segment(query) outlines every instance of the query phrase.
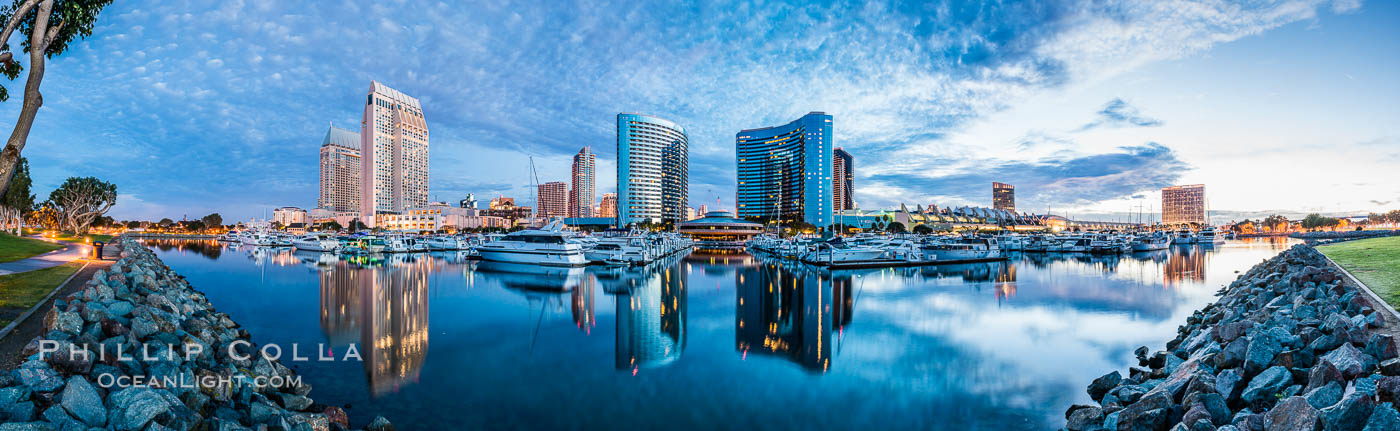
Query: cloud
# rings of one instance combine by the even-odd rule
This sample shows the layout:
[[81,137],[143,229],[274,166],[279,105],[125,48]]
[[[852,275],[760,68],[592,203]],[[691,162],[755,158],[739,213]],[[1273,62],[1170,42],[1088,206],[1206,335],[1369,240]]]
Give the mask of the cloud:
[[1100,127],[1112,128],[1127,127],[1155,127],[1160,126],[1164,123],[1157,119],[1148,117],[1141,114],[1138,109],[1120,98],[1114,98],[1104,105],[1102,109],[1096,113],[1096,118],[1091,122],[1080,127],[1077,131],[1084,131]]
[[1174,184],[1191,166],[1179,159],[1169,147],[1153,142],[1141,145],[1120,147],[1118,152],[1099,154],[1044,158],[1033,161],[1022,161],[998,159],[973,159],[944,161],[958,166],[957,170],[936,175],[914,174],[876,174],[868,179],[884,187],[896,189],[896,196],[909,196],[919,200],[907,203],[932,203],[940,205],[968,205],[989,206],[991,182],[995,181],[1013,184],[1017,189],[1018,208],[1039,208],[1045,205],[1059,206],[1084,204],[1135,196],[1141,192],[1153,191]]
[[[1295,21],[1312,19],[1320,7],[1347,8],[1351,3],[1313,0],[1235,4],[1178,0],[1131,3],[1114,1],[834,3],[816,6],[798,1],[755,4],[728,1],[660,3],[615,0],[592,3],[496,2],[466,6],[444,1],[406,8],[368,1],[245,4],[241,1],[192,0],[167,13],[154,14],[155,1],[124,1],[107,7],[92,35],[50,63],[44,87],[46,102],[30,140],[54,144],[26,149],[26,155],[68,169],[37,181],[59,182],[64,174],[99,171],[116,178],[123,189],[176,208],[217,204],[230,221],[261,213],[260,204],[314,206],[318,148],[327,123],[358,124],[368,82],[375,79],[422,100],[432,141],[430,193],[447,201],[471,191],[480,195],[517,182],[527,154],[553,169],[540,171],[541,181],[567,179],[567,157],[582,146],[593,145],[601,160],[614,158],[616,113],[645,112],[678,122],[690,130],[692,194],[696,204],[734,195],[733,136],[741,129],[786,123],[809,111],[822,110],[835,115],[837,144],[855,153],[870,171],[937,171],[932,159],[909,160],[903,151],[939,146],[945,136],[1038,92],[1105,79],[1151,62],[1177,58]],[[1109,106],[1103,116],[1122,115],[1121,124],[1145,125],[1155,120]],[[884,196],[899,184],[858,184],[857,195]],[[0,116],[15,117],[19,103],[0,104]],[[73,163],[72,154],[112,154]]]

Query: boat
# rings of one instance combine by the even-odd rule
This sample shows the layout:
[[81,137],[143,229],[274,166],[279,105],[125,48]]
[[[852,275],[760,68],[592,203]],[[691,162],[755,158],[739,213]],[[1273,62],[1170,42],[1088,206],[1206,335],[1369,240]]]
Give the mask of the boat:
[[241,239],[238,231],[233,231],[231,230],[217,237],[217,240],[223,242],[240,242]]
[[1006,259],[1001,250],[995,238],[968,237],[961,237],[943,241],[928,242],[922,247],[927,261],[950,262]]
[[1048,250],[1054,252],[1086,252],[1090,251],[1092,240],[1087,237],[1067,237],[1062,239],[1056,244],[1052,245]]
[[348,254],[375,254],[385,252],[386,243],[384,239],[373,235],[366,235],[358,237],[343,238],[340,252]]
[[1219,234],[1214,226],[1207,226],[1198,233],[1197,242],[1203,244],[1216,244],[1225,242],[1225,238]]
[[600,238],[592,247],[585,250],[585,257],[588,261],[612,264],[634,264],[650,262],[654,257],[646,239],[641,237],[629,235]]
[[880,248],[848,244],[839,237],[823,242],[817,243],[813,250],[802,255],[800,259],[805,262],[824,263],[837,263],[875,260],[884,256],[886,252]]
[[441,235],[429,237],[423,242],[429,250],[437,251],[438,250],[460,250],[468,248],[462,240],[455,236]]
[[588,263],[581,245],[567,240],[569,234],[563,231],[562,220],[554,220],[542,228],[517,231],[481,245],[475,249],[483,260],[497,262],[530,264],[552,266],[581,266]]
[[1173,241],[1174,244],[1193,244],[1197,242],[1197,238],[1189,228],[1183,227],[1177,231]]
[[1172,243],[1172,238],[1163,232],[1152,232],[1154,233],[1136,236],[1131,243],[1131,251],[1148,251],[1167,249]]
[[334,252],[340,247],[340,241],[324,233],[309,233],[292,240],[291,245],[298,250],[321,252]]
[[1000,247],[1004,251],[1024,251],[1026,238],[1020,235],[1009,234],[1005,235],[998,235],[996,238]]

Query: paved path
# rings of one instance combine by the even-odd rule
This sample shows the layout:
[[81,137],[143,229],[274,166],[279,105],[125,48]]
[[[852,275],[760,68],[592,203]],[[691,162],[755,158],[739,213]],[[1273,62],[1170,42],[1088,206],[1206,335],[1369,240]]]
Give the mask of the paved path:
[[62,242],[38,237],[29,237],[29,238],[61,243],[67,247],[27,258],[9,262],[0,263],[0,275],[20,273],[57,266],[85,257],[90,251],[90,245]]

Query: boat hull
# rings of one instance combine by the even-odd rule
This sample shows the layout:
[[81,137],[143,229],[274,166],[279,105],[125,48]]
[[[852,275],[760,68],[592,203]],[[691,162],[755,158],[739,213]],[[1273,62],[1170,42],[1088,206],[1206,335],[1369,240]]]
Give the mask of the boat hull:
[[483,260],[495,262],[529,264],[552,266],[582,266],[589,263],[581,250],[559,251],[515,250],[484,246],[476,248],[479,255]]

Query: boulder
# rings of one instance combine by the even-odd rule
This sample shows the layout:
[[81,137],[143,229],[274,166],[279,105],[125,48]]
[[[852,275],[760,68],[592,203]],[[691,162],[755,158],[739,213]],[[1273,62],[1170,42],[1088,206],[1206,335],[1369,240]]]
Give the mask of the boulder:
[[1400,355],[1396,341],[1393,336],[1386,334],[1375,333],[1368,340],[1364,352],[1379,361],[1384,361],[1395,358]]
[[87,380],[81,376],[72,376],[67,382],[61,395],[61,404],[64,410],[74,418],[91,427],[100,427],[106,424],[106,411],[103,405],[103,400]]
[[1323,356],[1322,360],[1332,363],[1342,374],[1347,379],[1352,379],[1365,372],[1370,368],[1375,368],[1374,359],[1357,349],[1349,343],[1345,343]]
[[1373,411],[1362,431],[1387,431],[1400,430],[1400,415],[1390,403],[1385,403],[1376,407]]
[[165,398],[154,390],[149,388],[132,386],[121,390],[110,395],[108,401],[109,406],[108,415],[109,428],[120,430],[141,430],[156,417],[170,410],[171,406]]
[[1269,398],[1275,397],[1280,391],[1292,384],[1292,375],[1285,367],[1275,366],[1267,369],[1252,378],[1249,383],[1241,394],[1241,399],[1251,405],[1266,404],[1273,402]]
[[1250,340],[1244,360],[1244,370],[1247,375],[1253,375],[1267,368],[1273,361],[1276,355],[1282,352],[1282,345],[1275,339],[1269,336],[1259,335]]
[[1092,381],[1088,387],[1087,392],[1094,401],[1100,401],[1107,392],[1119,384],[1122,380],[1121,374],[1116,370]]
[[1095,407],[1076,409],[1067,420],[1066,427],[1069,431],[1090,431],[1102,429],[1103,413],[1102,409]]
[[1333,381],[1323,386],[1308,392],[1305,397],[1312,406],[1319,409],[1328,407],[1335,404],[1341,400],[1345,390],[1340,383]]
[[1268,431],[1316,431],[1321,430],[1322,422],[1320,413],[1302,397],[1295,396],[1284,399],[1264,414],[1264,423]]
[[387,419],[382,416],[376,416],[374,420],[372,420],[370,424],[365,427],[365,431],[395,431],[394,427]]
[[1238,369],[1232,368],[1223,371],[1216,375],[1216,391],[1229,403],[1238,400],[1240,395],[1244,388],[1243,379]]
[[1331,382],[1345,383],[1345,379],[1341,372],[1330,362],[1324,359],[1320,361],[1310,369],[1308,377],[1307,391],[1324,386]]
[[1377,379],[1376,389],[1379,401],[1383,402],[1400,403],[1400,376],[1385,376]]
[[1353,392],[1347,395],[1338,404],[1321,410],[1328,430],[1353,430],[1363,428],[1371,415],[1376,403],[1368,396]]

